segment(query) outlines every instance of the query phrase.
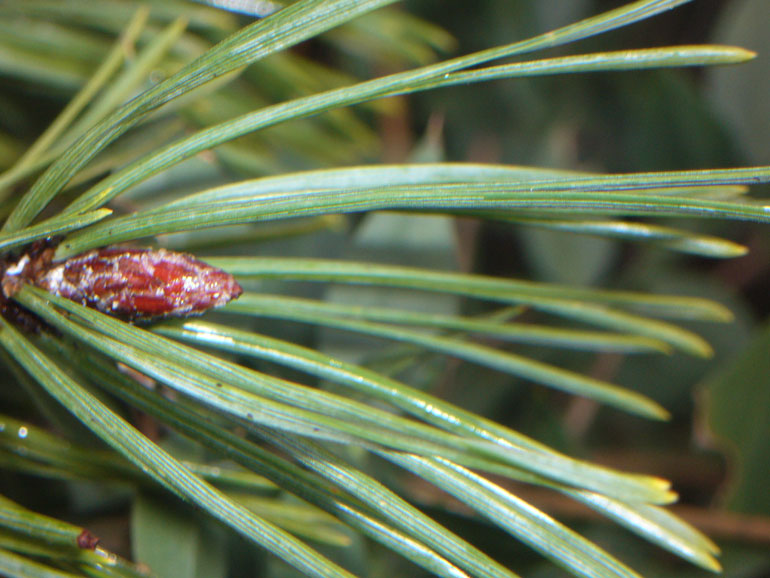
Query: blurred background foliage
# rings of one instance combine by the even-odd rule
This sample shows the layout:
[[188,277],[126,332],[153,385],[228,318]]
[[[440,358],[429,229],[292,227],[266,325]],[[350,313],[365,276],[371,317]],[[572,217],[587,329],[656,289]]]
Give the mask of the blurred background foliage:
[[[672,509],[718,541],[727,578],[770,577],[770,418],[769,312],[770,237],[762,226],[717,222],[686,222],[687,229],[723,236],[748,246],[751,253],[738,259],[709,261],[656,248],[540,229],[449,218],[384,213],[344,220],[334,218],[206,231],[204,254],[251,254],[338,257],[574,284],[702,296],[727,305],[737,315],[734,324],[692,324],[715,347],[713,358],[524,350],[532,356],[628,386],[662,403],[673,415],[669,423],[650,422],[600,407],[597,403],[528,385],[511,376],[418,351],[410,346],[382,348],[340,332],[262,319],[257,329],[377,368],[579,457],[671,479],[682,500]],[[738,67],[577,75],[495,82],[396,98],[287,124],[238,139],[146,182],[119,199],[126,211],[236,178],[366,162],[475,161],[606,172],[650,171],[770,164],[770,5],[764,0],[698,0],[667,15],[580,43],[584,51],[716,41],[756,50],[761,57]],[[622,4],[606,0],[486,0],[482,2],[424,0],[377,12],[305,44],[252,65],[224,90],[203,87],[200,96],[164,109],[99,156],[90,178],[96,178],[139,154],[190,131],[273,102],[430,62],[442,55],[478,50],[544,31]],[[160,576],[293,576],[295,572],[274,559],[262,556],[223,528],[148,492],[131,504],[127,490],[4,471],[1,492],[30,508],[88,527],[114,552],[150,562]],[[14,1],[0,4],[0,171],[12,166],[90,76],[139,3],[118,0],[54,2],[27,0],[23,13],[14,15]],[[156,2],[139,46],[151,46],[168,33],[168,49],[135,55],[141,82],[114,88],[119,100],[164,77],[250,19],[197,3],[168,0]],[[397,473],[386,464],[361,454],[360,467],[398,489],[448,527],[527,577],[547,578],[565,574],[425,482]],[[705,574],[559,496],[504,480],[506,486],[611,551],[647,577],[685,577]],[[419,571],[385,549],[376,548],[318,513],[299,509],[292,521],[289,509],[271,513],[288,527],[322,541],[329,556],[369,576],[419,576]],[[390,289],[296,284],[295,293],[348,304],[397,305],[438,313],[484,313],[456,296],[417,295]],[[12,389],[0,389],[3,412],[20,416],[30,412],[29,401]],[[197,447],[164,432],[164,444],[192,460],[204,458]],[[160,240],[165,246],[195,250],[201,233],[172,234]],[[174,534],[173,546],[157,535],[158,527]],[[185,30],[172,26],[180,12],[189,21]]]

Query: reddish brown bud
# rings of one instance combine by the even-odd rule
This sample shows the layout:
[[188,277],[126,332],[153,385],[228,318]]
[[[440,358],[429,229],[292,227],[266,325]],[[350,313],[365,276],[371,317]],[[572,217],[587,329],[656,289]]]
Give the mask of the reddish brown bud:
[[76,539],[77,546],[82,549],[94,550],[100,541],[98,537],[97,537],[87,530],[83,529]]
[[242,289],[230,274],[201,262],[188,254],[169,251],[125,248],[107,248],[86,252],[49,267],[33,277],[34,283],[52,293],[95,308],[103,312],[136,320],[175,316],[184,316],[200,314],[213,307],[221,306],[242,294]]

